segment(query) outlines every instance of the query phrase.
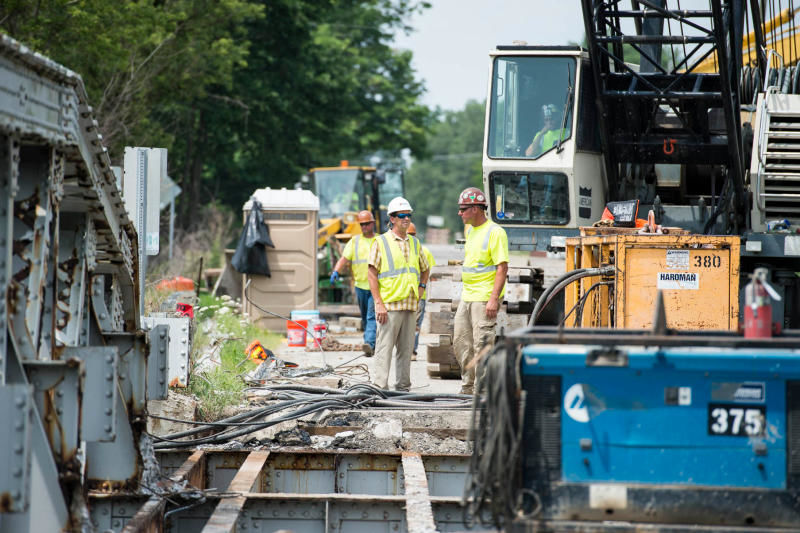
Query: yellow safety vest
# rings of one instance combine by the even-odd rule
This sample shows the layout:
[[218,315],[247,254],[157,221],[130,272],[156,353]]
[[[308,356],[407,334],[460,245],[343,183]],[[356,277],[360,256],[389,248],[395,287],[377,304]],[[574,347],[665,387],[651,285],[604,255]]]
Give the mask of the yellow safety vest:
[[418,299],[419,261],[420,243],[414,236],[408,236],[410,247],[408,260],[406,260],[402,251],[390,231],[379,236],[377,241],[381,255],[381,266],[378,276],[380,294],[383,301],[388,303],[405,299],[412,291]]
[[368,277],[368,264],[369,252],[376,237],[367,238],[358,233],[353,239],[353,257],[351,264],[352,273],[355,281],[355,286],[362,289],[369,290]]
[[[489,241],[494,230],[502,231],[502,228],[490,221],[476,228],[468,226],[465,245],[465,257],[462,268],[462,280],[463,284],[462,299],[466,301],[488,301],[491,296],[496,276],[497,265],[493,264],[489,250]],[[498,296],[503,297],[505,291],[505,285]]]

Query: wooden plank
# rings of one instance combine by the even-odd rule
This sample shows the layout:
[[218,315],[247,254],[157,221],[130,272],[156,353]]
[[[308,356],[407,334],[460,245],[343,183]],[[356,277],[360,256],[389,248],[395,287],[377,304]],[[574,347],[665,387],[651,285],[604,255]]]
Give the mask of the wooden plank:
[[[122,533],[164,533],[164,522],[163,518],[166,502],[164,498],[154,495],[143,505],[125,526]],[[169,479],[177,484],[185,480],[198,489],[205,489],[205,467],[206,457],[202,449],[194,452]]]
[[256,482],[269,455],[269,451],[254,451],[249,454],[228,487],[227,492],[238,492],[243,494],[221,500],[203,529],[202,533],[232,533],[236,531],[236,523],[251,490]]
[[428,323],[428,332],[434,334],[452,334],[454,330],[454,321],[455,313],[448,311],[441,311],[439,312],[426,313],[425,319]]
[[432,363],[458,364],[454,351],[452,346],[430,346],[427,350],[427,362]]
[[402,459],[406,500],[406,520],[408,533],[430,533],[438,531],[434,521],[426,474],[421,457],[418,453],[403,452]]

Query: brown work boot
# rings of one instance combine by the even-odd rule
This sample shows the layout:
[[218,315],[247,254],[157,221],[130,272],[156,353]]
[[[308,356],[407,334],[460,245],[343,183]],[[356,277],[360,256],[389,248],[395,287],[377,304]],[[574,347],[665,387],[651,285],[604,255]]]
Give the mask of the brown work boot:
[[364,354],[368,357],[372,357],[374,353],[373,347],[367,343],[362,343],[361,348]]
[[417,359],[417,353],[418,352],[414,351],[411,356],[411,361],[416,361]]
[[462,394],[473,395],[474,391],[473,390],[473,386],[462,386],[458,394]]

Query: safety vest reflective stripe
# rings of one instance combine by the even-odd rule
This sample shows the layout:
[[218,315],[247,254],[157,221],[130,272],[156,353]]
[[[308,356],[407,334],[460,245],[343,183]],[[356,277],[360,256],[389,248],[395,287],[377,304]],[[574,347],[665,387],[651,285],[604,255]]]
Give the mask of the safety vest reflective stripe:
[[[401,300],[412,294],[418,298],[418,290],[417,292],[419,274],[418,269],[419,256],[417,252],[420,248],[419,242],[413,237],[409,236],[409,245],[408,258],[406,259],[399,245],[392,239],[387,238],[388,233],[380,235],[379,245],[381,256],[381,266],[378,275],[380,293],[383,300],[387,303]],[[399,252],[400,256],[396,257]]]
[[482,273],[489,272],[497,270],[497,265],[490,265],[486,266],[479,262],[477,267],[462,267],[462,272],[475,273]]
[[368,258],[362,258],[364,259],[359,258],[359,240],[362,235],[356,235],[354,239],[355,240],[354,245],[354,259],[351,264],[364,264],[368,263]]
[[[484,273],[498,270],[496,265],[485,265],[479,261],[476,267],[462,267],[462,272],[473,273]],[[486,233],[482,245],[482,251],[488,251],[489,241],[493,232],[497,226],[492,226]],[[471,231],[474,231],[474,228],[471,228]]]
[[[398,276],[402,274],[412,273],[419,277],[419,273],[418,269],[410,266],[407,266],[396,269],[392,268],[384,272],[378,274],[379,279]],[[387,257],[388,264],[394,267],[394,259],[386,237],[383,234],[379,236],[383,242]],[[414,240],[414,248],[418,256],[418,242],[414,237],[408,236]]]
[[488,249],[490,237],[496,226],[493,225],[486,233],[482,246],[483,251],[487,251]]

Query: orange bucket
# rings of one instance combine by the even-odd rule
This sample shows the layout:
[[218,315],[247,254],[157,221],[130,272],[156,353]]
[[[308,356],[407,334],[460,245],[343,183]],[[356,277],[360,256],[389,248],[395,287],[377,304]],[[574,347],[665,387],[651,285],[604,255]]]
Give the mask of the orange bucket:
[[308,326],[308,320],[297,320],[295,321],[287,321],[287,334],[288,346],[298,346],[302,347],[306,346],[306,329]]

